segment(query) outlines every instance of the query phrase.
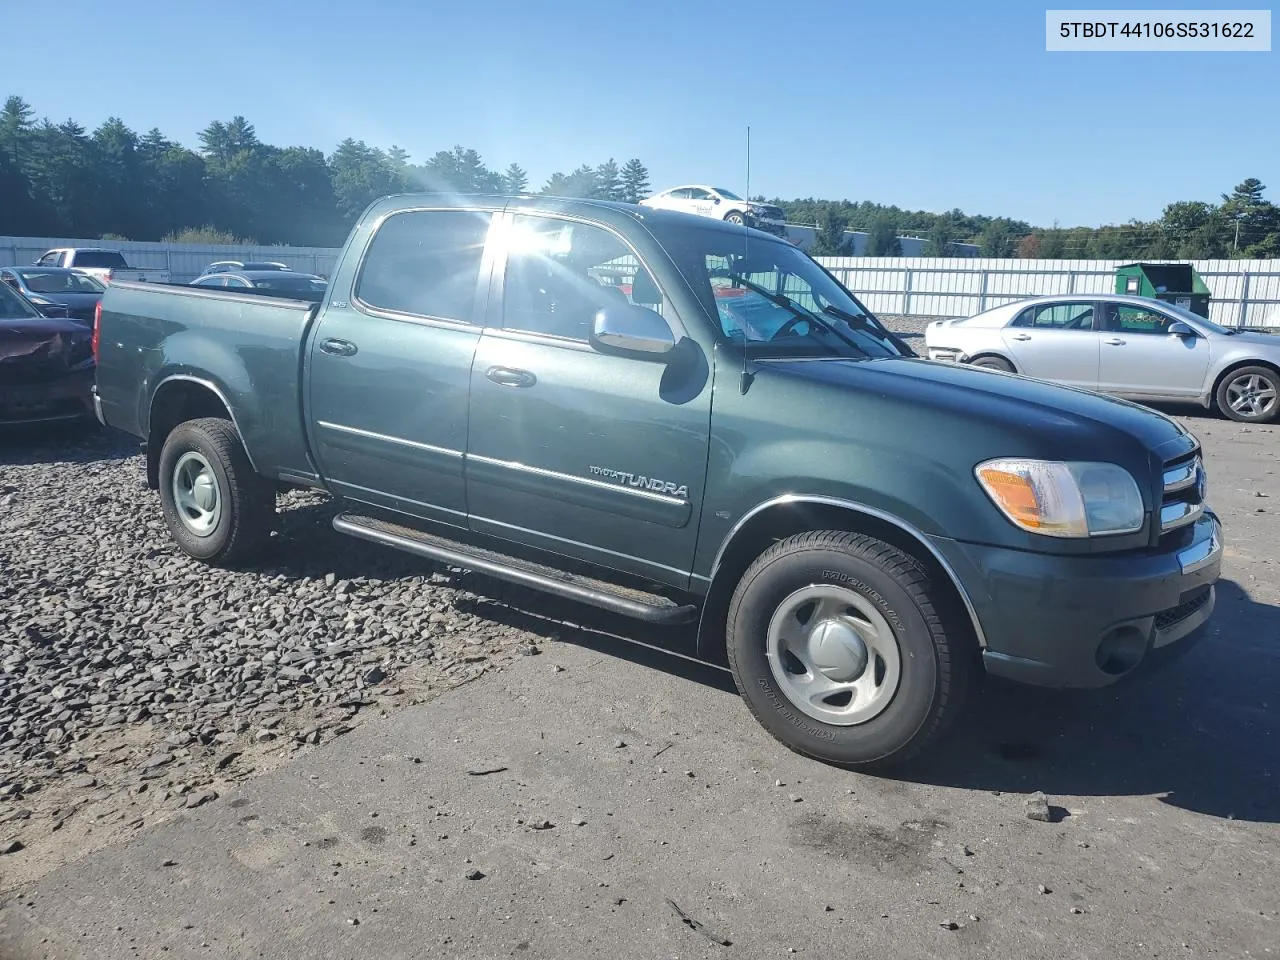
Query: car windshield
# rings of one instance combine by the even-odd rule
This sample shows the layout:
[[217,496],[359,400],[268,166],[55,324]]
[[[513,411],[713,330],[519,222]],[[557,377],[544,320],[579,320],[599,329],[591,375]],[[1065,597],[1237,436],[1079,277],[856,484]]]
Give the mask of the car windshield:
[[1219,334],[1230,335],[1238,332],[1233,329],[1221,326],[1177,304],[1161,301],[1161,308],[1176,315],[1180,318]]
[[62,294],[66,293],[87,294],[101,293],[106,289],[103,285],[88,275],[66,271],[33,271],[23,270],[21,274],[25,286],[34,293],[47,294]]
[[82,250],[75,253],[73,262],[75,267],[102,268],[125,268],[127,264],[123,256],[119,252],[105,251],[86,251]]
[[273,289],[288,292],[315,292],[323,289],[325,283],[318,279],[310,277],[281,276],[281,277],[254,279],[254,287],[261,289]]
[[802,250],[786,242],[751,238],[720,229],[653,224],[655,234],[712,315],[717,317],[724,338],[745,344],[753,357],[814,357],[864,358],[905,356],[881,323]]
[[731,200],[741,200],[744,199],[733,192],[726,189],[717,187],[715,190],[721,197]]
[[0,283],[0,320],[7,319],[23,319],[38,318],[42,315],[26,300],[16,293],[4,283]]

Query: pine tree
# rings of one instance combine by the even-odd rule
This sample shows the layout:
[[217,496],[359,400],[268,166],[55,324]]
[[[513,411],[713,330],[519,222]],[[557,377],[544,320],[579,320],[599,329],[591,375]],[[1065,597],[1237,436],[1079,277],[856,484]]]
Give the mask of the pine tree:
[[649,196],[652,190],[647,169],[638,158],[633,158],[626,163],[621,172],[622,199],[626,202],[635,203]]
[[897,227],[893,218],[885,214],[881,214],[873,221],[869,234],[867,246],[867,255],[874,257],[896,257],[902,255],[900,242],[897,232]]
[[527,191],[528,179],[526,171],[513,161],[502,175],[503,188],[505,192],[512,194],[521,194]]
[[596,199],[616,201],[624,199],[624,190],[618,166],[611,157],[608,161],[598,166],[595,172],[596,186],[594,195]]

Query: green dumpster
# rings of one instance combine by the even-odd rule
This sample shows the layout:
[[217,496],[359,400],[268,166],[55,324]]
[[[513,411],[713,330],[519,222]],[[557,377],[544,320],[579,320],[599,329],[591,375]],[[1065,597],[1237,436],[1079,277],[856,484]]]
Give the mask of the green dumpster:
[[1115,293],[1153,298],[1172,303],[1208,319],[1211,293],[1192,264],[1143,263],[1131,263],[1117,267]]

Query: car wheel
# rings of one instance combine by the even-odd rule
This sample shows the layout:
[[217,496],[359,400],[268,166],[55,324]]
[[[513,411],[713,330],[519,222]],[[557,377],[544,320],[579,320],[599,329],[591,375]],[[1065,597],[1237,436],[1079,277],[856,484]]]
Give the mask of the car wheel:
[[1015,372],[1013,365],[1008,361],[1001,357],[995,356],[981,356],[969,362],[971,366],[976,367],[1001,371],[1011,373]]
[[1223,415],[1235,421],[1262,423],[1274,421],[1280,411],[1280,376],[1271,368],[1259,366],[1245,366],[1232,371],[1219,384],[1216,396],[1217,407]]
[[732,211],[725,217],[725,221],[731,223],[739,225],[746,225],[746,219],[744,214],[738,211]]
[[976,650],[968,633],[943,621],[950,605],[926,569],[906,552],[868,536],[836,530],[800,534],[773,545],[752,564],[734,592],[727,619],[728,661],[739,692],[758,721],[779,741],[798,753],[830,763],[852,767],[888,766],[916,756],[948,727],[958,713],[977,673]]
[[249,557],[261,547],[275,525],[275,486],[254,471],[233,423],[219,418],[203,418],[182,423],[168,435],[162,449],[159,466],[159,486],[164,517],[173,538],[187,555],[213,565],[231,566]]

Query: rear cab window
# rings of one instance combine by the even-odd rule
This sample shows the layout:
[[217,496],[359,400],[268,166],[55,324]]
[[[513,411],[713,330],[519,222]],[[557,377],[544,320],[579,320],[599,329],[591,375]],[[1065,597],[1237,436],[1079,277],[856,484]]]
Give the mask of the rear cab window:
[[125,268],[127,264],[125,259],[120,253],[108,251],[78,251],[73,254],[73,262],[67,266],[83,268]]
[[477,324],[481,321],[475,314],[478,282],[492,214],[484,211],[442,210],[417,210],[392,214],[382,222],[367,250],[356,281],[354,297],[364,309],[401,316]]

